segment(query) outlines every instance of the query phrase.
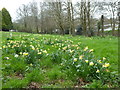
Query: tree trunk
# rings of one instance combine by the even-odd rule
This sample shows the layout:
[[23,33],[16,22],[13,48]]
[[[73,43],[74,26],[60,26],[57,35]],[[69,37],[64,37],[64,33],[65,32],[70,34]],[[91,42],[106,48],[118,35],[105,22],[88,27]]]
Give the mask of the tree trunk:
[[120,2],[118,2],[118,18],[119,22],[118,27],[118,37],[120,37]]
[[84,7],[83,16],[84,20],[83,18],[84,22],[83,28],[84,32],[84,35],[87,36],[87,32],[86,23],[86,1],[84,1]]
[[101,26],[102,32],[102,37],[104,37],[104,16],[102,14],[101,19],[101,25],[102,27]]
[[119,20],[118,31],[118,37],[120,37],[120,11],[119,13],[119,18],[118,16]]
[[68,17],[68,22],[69,30],[69,34],[72,35],[72,31],[71,22],[71,13],[70,6],[70,2],[68,0],[67,5],[68,3],[67,7],[68,5],[67,9]]
[[62,14],[62,7],[61,2],[53,2],[53,8],[55,12],[53,13],[55,13],[55,17],[58,28],[62,31],[59,32],[63,35],[64,35],[64,28],[63,21],[62,17],[63,19]]
[[24,19],[24,26],[26,32],[27,30],[27,25],[26,16]]
[[38,26],[38,19],[36,15],[35,17],[35,21],[36,29],[37,33],[39,33]]
[[[84,4],[83,0],[81,0],[81,4],[80,11],[80,20],[82,28],[83,30],[84,28],[84,20],[83,15],[84,17],[83,12],[83,8]],[[84,34],[84,32],[81,33]]]
[[101,23],[99,21],[97,24],[98,32],[97,34],[99,37],[100,33]]
[[75,36],[75,32],[74,19],[74,14],[72,2],[71,3],[71,7],[72,19],[71,18],[72,22],[72,26],[71,24],[72,28],[72,36]]
[[88,10],[87,14],[88,24],[88,30],[90,33],[90,37],[91,35],[90,29],[91,31],[90,22],[90,1],[88,0],[88,8],[87,12]]
[[112,18],[113,22],[112,31],[112,35],[114,36],[115,27],[115,23],[114,12],[113,13],[113,20]]
[[86,25],[86,15],[84,10],[84,26],[83,24],[84,31],[84,35],[87,36],[87,32]]

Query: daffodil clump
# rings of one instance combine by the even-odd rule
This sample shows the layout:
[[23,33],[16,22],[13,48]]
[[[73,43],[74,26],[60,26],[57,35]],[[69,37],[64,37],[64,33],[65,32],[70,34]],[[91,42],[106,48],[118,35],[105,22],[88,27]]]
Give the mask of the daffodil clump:
[[[103,79],[105,75],[109,74],[110,73],[109,66],[110,68],[110,63],[107,62],[109,58],[105,57],[97,59],[94,55],[94,52],[95,50],[88,47],[89,46],[85,46],[80,42],[76,43],[68,38],[63,39],[63,37],[59,36],[54,36],[50,38],[47,36],[42,35],[38,37],[30,37],[30,35],[21,35],[19,38],[20,40],[15,39],[11,40],[6,40],[6,42],[4,42],[2,47],[0,49],[2,49],[3,53],[3,57],[2,55],[3,61],[4,67],[5,67],[3,71],[9,71],[10,69],[10,74],[15,72],[17,73],[19,72],[25,74],[25,72],[30,72],[34,70],[34,68],[42,69],[50,67],[54,67],[54,65],[56,65],[60,66],[61,73],[62,72],[64,72],[68,79],[69,78],[82,78],[86,80],[99,79]],[[44,73],[47,71],[45,70],[40,70]],[[52,75],[55,76],[57,75]]]
[[[69,74],[73,75],[72,71],[73,73],[74,71],[74,75],[77,75],[82,77],[86,79],[89,78],[90,81],[90,78],[93,79],[99,78],[97,79],[103,78],[100,76],[104,73],[105,75],[105,73],[109,73],[109,70],[110,64],[106,62],[109,61],[104,57],[100,59],[102,60],[97,60],[93,54],[94,53],[90,53],[95,51],[92,49],[87,48],[89,47],[85,47],[85,49],[84,47],[82,51],[81,48],[79,49],[76,48],[76,51],[74,48],[74,54],[71,56],[72,55],[67,52],[68,51],[64,52],[66,56],[70,57],[72,58],[66,59],[66,60],[62,62],[62,64],[64,67],[65,68],[71,72]],[[75,45],[74,46],[75,48]],[[70,50],[71,52],[71,49]],[[66,54],[67,53],[69,54]]]

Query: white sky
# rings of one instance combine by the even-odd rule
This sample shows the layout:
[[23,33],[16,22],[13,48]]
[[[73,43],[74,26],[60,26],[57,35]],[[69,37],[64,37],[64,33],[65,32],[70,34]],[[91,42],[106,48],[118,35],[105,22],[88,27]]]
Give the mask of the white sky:
[[[11,16],[13,21],[15,20],[17,16],[16,16],[16,11],[22,4],[28,4],[29,2],[32,2],[33,0],[0,0],[0,11],[4,6],[9,12]],[[51,1],[51,0],[34,0],[38,2],[41,2],[41,1]],[[72,0],[73,2],[76,2],[81,0]],[[103,1],[103,0],[95,0],[95,1]],[[110,1],[110,0],[107,0],[107,1]],[[66,0],[63,1],[66,1]],[[93,1],[93,0],[92,0]],[[104,0],[105,1],[105,0]]]
[[0,10],[4,7],[8,10],[13,20],[13,22],[16,17],[16,11],[19,7],[20,6],[23,4],[26,4],[30,2],[31,1],[33,0],[0,0]]

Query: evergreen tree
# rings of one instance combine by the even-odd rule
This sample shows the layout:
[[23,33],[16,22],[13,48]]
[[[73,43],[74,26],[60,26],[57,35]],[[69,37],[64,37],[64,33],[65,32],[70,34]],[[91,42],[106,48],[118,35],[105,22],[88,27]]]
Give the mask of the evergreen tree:
[[4,8],[2,10],[2,29],[5,30],[9,30],[13,28],[13,23],[12,25],[11,17],[8,11]]

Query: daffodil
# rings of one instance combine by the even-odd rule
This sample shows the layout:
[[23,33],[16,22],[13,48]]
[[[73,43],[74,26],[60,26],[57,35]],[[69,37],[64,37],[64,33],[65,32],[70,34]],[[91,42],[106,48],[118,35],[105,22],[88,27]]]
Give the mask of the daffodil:
[[44,49],[43,53],[47,53],[46,49],[45,51]]
[[3,48],[6,48],[6,46],[3,46]]
[[74,51],[75,50],[70,50],[70,53],[73,53]]
[[77,47],[78,50],[80,47]]
[[83,59],[83,55],[82,55],[78,57],[80,58],[78,59]]
[[32,50],[35,50],[34,46],[33,45]]
[[40,52],[38,52],[38,54],[43,54]]
[[97,70],[96,73],[99,73],[101,71]]
[[9,58],[10,57],[6,57],[7,61]]
[[22,52],[19,53],[22,54]]
[[105,67],[109,67],[111,65],[108,63],[106,63],[102,66]]
[[101,60],[96,60],[100,63],[102,63]]
[[78,61],[77,60],[77,58],[74,58],[74,62]]
[[89,52],[93,52],[95,50],[91,49],[90,48]]
[[23,55],[26,56],[29,54],[25,52],[24,51]]
[[86,63],[88,63],[88,60],[85,60]]
[[84,51],[88,50],[88,46],[84,48]]
[[18,54],[15,54],[15,57],[18,57]]
[[106,60],[105,56],[104,58],[103,56],[103,60]]
[[68,47],[63,47],[63,50],[66,50],[67,48]]
[[92,62],[90,62],[89,65],[92,66],[95,64]]
[[32,62],[30,65],[31,66],[33,66]]

